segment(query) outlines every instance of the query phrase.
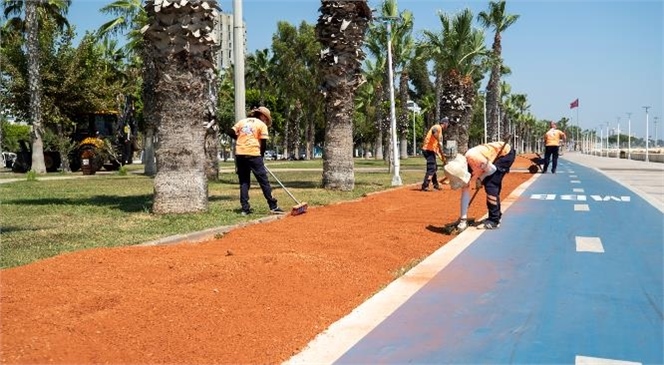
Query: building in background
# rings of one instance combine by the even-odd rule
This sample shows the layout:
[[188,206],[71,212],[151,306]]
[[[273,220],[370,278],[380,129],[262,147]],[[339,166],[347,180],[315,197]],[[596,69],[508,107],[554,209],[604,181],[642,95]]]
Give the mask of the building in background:
[[[233,65],[233,26],[234,28],[233,14],[225,13],[219,13],[213,32],[214,37],[219,41],[219,49],[215,55],[216,64],[219,70],[223,73]],[[243,24],[244,33],[243,38],[243,46],[246,55],[246,49],[247,45],[246,38],[246,25]]]

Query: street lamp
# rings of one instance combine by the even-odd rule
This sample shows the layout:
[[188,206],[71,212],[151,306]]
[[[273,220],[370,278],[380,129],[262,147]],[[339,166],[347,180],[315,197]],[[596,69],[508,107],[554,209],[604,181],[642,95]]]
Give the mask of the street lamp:
[[654,142],[655,144],[655,148],[658,148],[658,136],[657,121],[658,117],[654,117],[654,121],[655,133],[655,138]]
[[386,24],[387,36],[388,64],[389,89],[390,93],[390,107],[391,129],[391,138],[393,154],[392,158],[393,168],[392,186],[401,186],[402,182],[399,171],[400,165],[398,150],[397,145],[395,105],[393,72],[392,65],[392,48],[391,44],[392,22],[400,18],[397,17],[386,16],[378,17],[375,19],[382,21]]
[[643,106],[644,110],[645,108],[646,116],[646,146],[645,161],[648,162],[649,162],[649,151],[648,153],[649,145],[649,120],[648,109],[651,107],[649,106]]
[[620,117],[617,117],[617,155],[618,160],[620,157]]
[[245,100],[245,78],[244,49],[243,45],[244,33],[242,14],[242,0],[233,0],[233,51],[234,73],[234,96],[235,102],[234,104],[235,120],[239,120],[245,118],[246,109]]
[[407,108],[413,112],[413,156],[417,156],[416,141],[416,114],[420,114],[418,113],[422,110],[421,109],[414,101],[409,100],[408,102],[407,100]]
[[483,118],[484,136],[483,143],[486,144],[488,139],[487,132],[487,124],[486,105],[486,95],[485,91],[479,91],[479,93],[483,98]]
[[625,113],[628,115],[628,159],[632,160],[631,159],[631,115],[632,113],[630,112]]

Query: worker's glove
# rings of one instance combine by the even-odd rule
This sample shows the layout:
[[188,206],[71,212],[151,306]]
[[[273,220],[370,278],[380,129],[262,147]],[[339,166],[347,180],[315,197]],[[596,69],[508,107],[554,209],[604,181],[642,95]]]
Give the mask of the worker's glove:
[[459,230],[464,230],[468,227],[467,220],[465,219],[460,219],[460,220],[456,227]]
[[478,178],[476,180],[476,186],[475,186],[477,190],[481,189],[483,184],[482,183],[482,179]]

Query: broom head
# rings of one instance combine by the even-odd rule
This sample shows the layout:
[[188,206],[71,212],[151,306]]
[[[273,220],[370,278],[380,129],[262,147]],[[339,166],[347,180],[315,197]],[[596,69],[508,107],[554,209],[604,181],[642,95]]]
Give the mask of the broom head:
[[291,215],[293,215],[293,216],[302,214],[306,213],[308,206],[309,205],[305,202],[299,203],[301,204],[296,205],[292,208]]

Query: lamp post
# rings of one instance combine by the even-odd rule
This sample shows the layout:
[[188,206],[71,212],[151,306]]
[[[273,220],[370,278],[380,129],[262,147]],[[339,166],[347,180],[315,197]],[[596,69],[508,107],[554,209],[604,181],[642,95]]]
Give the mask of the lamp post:
[[392,160],[393,167],[392,186],[402,186],[402,180],[400,176],[400,163],[397,145],[395,105],[394,86],[392,63],[392,47],[391,43],[392,29],[392,22],[400,18],[399,17],[391,16],[385,16],[381,17],[376,17],[377,20],[382,21],[386,24],[387,36],[388,66],[389,89],[390,93],[390,108],[391,128]]
[[599,156],[602,157],[603,155],[603,140],[604,136],[603,131],[604,131],[602,126],[601,125],[599,126],[600,130],[600,147]]
[[645,161],[648,162],[649,162],[649,150],[648,152],[649,146],[649,120],[648,109],[651,107],[649,106],[643,106],[644,110],[645,108],[646,116],[646,144]]
[[417,156],[416,143],[416,114],[420,113],[421,109],[414,101],[408,100],[407,103],[407,109],[413,112],[413,156]]
[[658,148],[658,136],[657,121],[658,117],[654,117],[654,122],[655,134],[655,138],[654,142],[655,144],[655,148]]
[[479,93],[483,98],[483,124],[484,134],[483,143],[486,144],[487,142],[488,137],[487,132],[487,124],[486,103],[486,95],[485,91],[479,91]]
[[244,31],[242,16],[242,0],[233,0],[233,51],[234,73],[234,96],[235,101],[234,105],[235,117],[238,120],[245,118],[246,109],[245,100],[245,89],[244,54],[244,49],[243,45]]
[[631,112],[627,112],[628,120],[628,159],[631,160],[631,115],[632,113]]
[[620,157],[620,117],[617,117],[617,155],[618,160]]

